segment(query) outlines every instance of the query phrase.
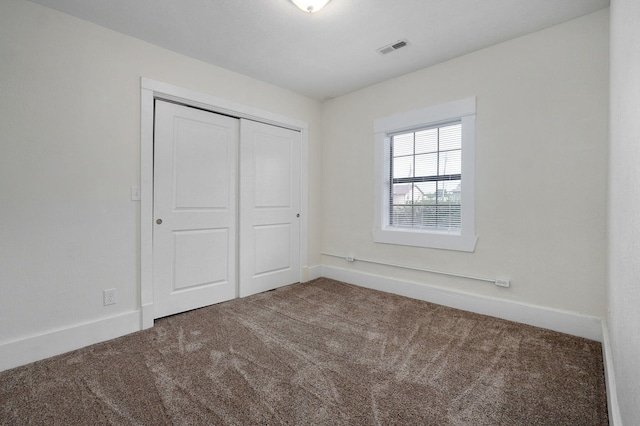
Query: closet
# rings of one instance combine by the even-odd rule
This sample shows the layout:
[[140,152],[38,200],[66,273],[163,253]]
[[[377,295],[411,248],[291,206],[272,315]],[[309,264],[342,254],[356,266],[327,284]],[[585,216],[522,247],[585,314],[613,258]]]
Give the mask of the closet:
[[254,121],[227,116],[171,102],[155,100],[153,186],[153,291],[154,317],[157,318],[268,290],[300,281],[300,132]]

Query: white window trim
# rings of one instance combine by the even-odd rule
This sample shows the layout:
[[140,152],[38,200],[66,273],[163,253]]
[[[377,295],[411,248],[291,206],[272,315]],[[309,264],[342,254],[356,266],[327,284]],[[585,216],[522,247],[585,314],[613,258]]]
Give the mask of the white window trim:
[[[379,118],[374,121],[374,219],[373,238],[374,242],[471,252],[475,250],[477,239],[475,232],[475,129],[476,97],[470,97],[465,99]],[[390,184],[389,170],[390,164],[390,134],[438,124],[460,119],[462,123],[462,186],[461,233],[454,233],[431,230],[420,230],[395,227],[389,225],[389,205],[388,188]]]

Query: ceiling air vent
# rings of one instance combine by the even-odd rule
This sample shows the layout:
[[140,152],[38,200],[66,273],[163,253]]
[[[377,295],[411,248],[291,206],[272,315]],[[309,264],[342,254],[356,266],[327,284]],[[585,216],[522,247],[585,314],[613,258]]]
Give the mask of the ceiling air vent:
[[404,39],[377,49],[377,52],[382,55],[385,55],[408,45],[408,40]]

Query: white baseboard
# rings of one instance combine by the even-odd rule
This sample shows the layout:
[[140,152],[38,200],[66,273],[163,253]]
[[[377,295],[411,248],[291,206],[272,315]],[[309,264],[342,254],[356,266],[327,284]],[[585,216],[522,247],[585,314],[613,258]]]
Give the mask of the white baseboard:
[[491,316],[552,330],[601,342],[603,338],[602,324],[600,318],[567,311],[558,310],[540,306],[515,302],[507,300],[475,295],[463,292],[444,289],[414,282],[407,281],[341,268],[326,265],[322,265],[322,276],[364,287],[409,297],[463,310]]
[[141,315],[139,310],[91,322],[85,323],[35,336],[0,344],[0,371],[6,370],[67,352],[128,334],[141,329]]
[[141,323],[142,329],[147,329],[153,327],[154,323],[154,306],[152,302],[147,304],[143,304],[141,308]]
[[322,277],[322,265],[314,265],[316,266],[309,267],[308,270],[308,281]]
[[604,364],[605,381],[607,392],[607,398],[609,418],[609,422],[610,426],[622,426],[619,404],[618,405],[616,382],[615,378],[609,330],[607,321],[602,321],[602,332],[603,336],[602,343],[603,358]]

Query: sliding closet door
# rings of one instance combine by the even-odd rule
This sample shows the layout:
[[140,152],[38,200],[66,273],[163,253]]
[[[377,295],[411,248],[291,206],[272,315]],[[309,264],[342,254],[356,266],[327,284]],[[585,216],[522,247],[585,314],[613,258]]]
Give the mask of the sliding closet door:
[[237,232],[237,192],[239,123],[237,119],[167,102],[156,101],[154,147],[154,218],[153,247],[154,317],[157,318],[235,298],[237,290],[236,270]]
[[300,159],[301,137],[299,132],[242,119],[241,123],[240,164],[240,296],[246,296],[300,281],[300,260],[299,256],[300,244]]

